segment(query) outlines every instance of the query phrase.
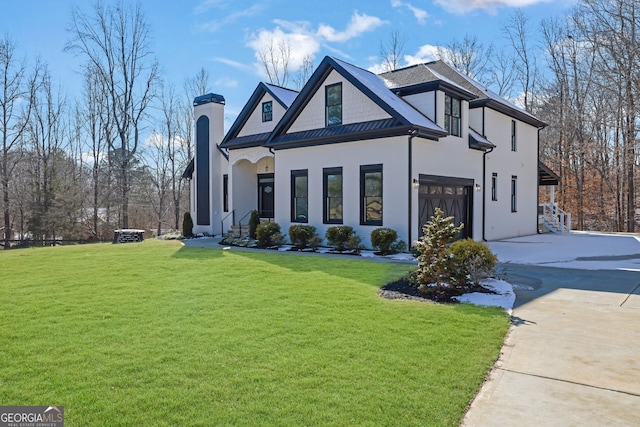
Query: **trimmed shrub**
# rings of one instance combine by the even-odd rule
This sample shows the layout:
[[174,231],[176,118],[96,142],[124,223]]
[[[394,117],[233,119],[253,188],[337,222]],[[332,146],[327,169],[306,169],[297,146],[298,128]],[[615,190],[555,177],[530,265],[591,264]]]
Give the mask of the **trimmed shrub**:
[[258,246],[262,247],[266,247],[275,246],[281,244],[283,240],[283,236],[280,231],[282,231],[278,223],[272,222],[266,222],[258,225],[256,229],[256,238],[258,242]]
[[465,239],[454,242],[450,248],[453,262],[457,270],[456,275],[457,286],[465,288],[469,282],[478,286],[480,281],[491,276],[497,261],[496,255],[492,253],[487,244],[469,239]]
[[183,218],[182,229],[182,233],[184,237],[193,237],[193,221],[190,212],[185,212]]
[[371,243],[373,247],[378,249],[379,253],[382,255],[386,255],[392,253],[392,245],[396,240],[398,236],[396,231],[390,228],[383,228],[374,229],[371,233]]
[[249,222],[249,238],[253,240],[257,238],[256,234],[257,228],[260,224],[260,220],[259,213],[257,210],[253,210],[250,217]]
[[315,235],[317,237],[316,227],[309,225],[296,224],[298,225],[290,225],[288,232],[291,243],[293,245],[299,249],[304,249],[311,245],[311,241]]
[[332,226],[327,229],[325,235],[328,244],[336,249],[336,250],[341,252],[347,249],[359,249],[361,240],[357,235],[354,229],[351,226],[342,225],[338,226]]
[[436,208],[435,212],[430,221],[423,226],[423,235],[416,243],[416,249],[419,253],[418,258],[418,266],[409,276],[410,283],[424,293],[435,296],[443,296],[449,294],[447,289],[457,276],[455,267],[449,247],[450,243],[458,236],[464,225],[455,228],[452,217],[445,217],[442,209]]

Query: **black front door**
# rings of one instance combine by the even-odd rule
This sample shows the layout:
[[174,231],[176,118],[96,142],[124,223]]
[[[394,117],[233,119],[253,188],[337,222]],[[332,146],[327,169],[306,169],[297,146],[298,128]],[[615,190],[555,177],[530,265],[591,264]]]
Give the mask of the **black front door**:
[[419,198],[419,236],[423,235],[422,228],[424,224],[428,222],[435,213],[435,208],[440,208],[446,217],[453,216],[454,226],[464,225],[460,238],[472,237],[472,196],[473,180],[424,175],[420,175]]
[[258,211],[261,218],[274,218],[274,174],[258,174]]

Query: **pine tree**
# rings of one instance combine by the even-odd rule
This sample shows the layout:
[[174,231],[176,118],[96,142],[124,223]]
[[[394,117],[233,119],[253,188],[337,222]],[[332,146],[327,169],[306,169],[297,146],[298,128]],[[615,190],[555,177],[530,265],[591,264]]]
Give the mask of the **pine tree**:
[[426,293],[434,284],[436,293],[438,293],[451,282],[455,272],[452,256],[449,247],[451,242],[458,236],[464,225],[455,227],[453,223],[453,217],[445,217],[443,212],[440,208],[436,208],[435,212],[430,221],[423,226],[423,231],[424,235],[416,242],[416,248],[419,253],[418,260],[418,266],[415,271],[410,277],[411,282],[422,291]]

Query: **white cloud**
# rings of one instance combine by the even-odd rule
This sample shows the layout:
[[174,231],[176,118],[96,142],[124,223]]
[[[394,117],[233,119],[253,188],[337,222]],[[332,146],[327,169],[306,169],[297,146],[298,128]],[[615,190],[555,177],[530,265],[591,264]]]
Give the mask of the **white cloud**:
[[426,10],[416,7],[410,3],[407,3],[400,0],[392,0],[391,3],[392,7],[397,8],[405,7],[411,11],[416,19],[420,25],[426,25],[426,19],[430,16]]
[[420,47],[418,51],[413,55],[405,55],[404,58],[407,67],[408,66],[433,61],[438,59],[439,55],[438,56],[439,49],[443,48],[436,46],[427,44]]
[[[343,32],[325,24],[320,24],[316,30],[312,28],[311,22],[305,21],[296,21],[274,20],[275,29],[263,29],[252,35],[247,45],[254,50],[255,57],[259,60],[259,54],[271,46],[276,49],[283,44],[291,48],[289,63],[289,71],[296,71],[302,66],[304,58],[310,56],[314,58],[323,46],[330,51],[339,52],[335,47],[325,45],[332,42],[341,43],[356,38],[366,32],[372,31],[388,22],[376,17],[354,12],[349,22]],[[254,65],[260,74],[264,74],[263,67],[259,61]]]
[[555,0],[434,0],[435,3],[441,6],[447,11],[458,14],[465,14],[479,9],[494,12],[501,7],[508,7],[519,8],[534,5],[540,3],[549,3]]
[[379,18],[355,12],[352,16],[347,28],[343,31],[337,31],[329,25],[321,24],[318,29],[318,35],[329,42],[344,42],[359,36],[364,33],[371,31],[387,23]]
[[[262,30],[247,44],[254,50],[256,59],[260,59],[258,54],[271,46],[277,50],[279,46],[283,45],[291,48],[289,63],[290,70],[297,70],[302,66],[304,57],[311,54],[312,58],[320,49],[320,44],[316,37],[299,26],[295,31],[289,32],[285,32],[279,26],[272,30]],[[261,66],[258,67],[262,71]]]
[[251,67],[246,64],[222,57],[215,57],[214,56],[213,61],[219,62],[230,66],[240,70],[246,71],[251,69]]
[[222,27],[226,25],[232,24],[242,18],[254,16],[261,12],[265,8],[263,4],[256,4],[248,8],[231,13],[224,17],[223,19],[211,21],[200,25],[198,28],[203,31],[212,32],[216,32]]

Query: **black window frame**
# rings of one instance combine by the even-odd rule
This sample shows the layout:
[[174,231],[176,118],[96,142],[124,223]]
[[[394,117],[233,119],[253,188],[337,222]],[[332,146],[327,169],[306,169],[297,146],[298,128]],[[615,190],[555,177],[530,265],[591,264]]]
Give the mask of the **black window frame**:
[[515,175],[511,177],[511,212],[516,214],[517,210],[517,175],[516,177]]
[[[450,135],[458,137],[462,137],[462,100],[445,93],[444,118],[444,128]],[[453,115],[453,110],[454,100],[458,107],[458,116]],[[453,132],[454,119],[457,119],[457,132]],[[447,104],[447,99],[449,101]]]
[[[309,198],[308,169],[303,169],[299,170],[291,170],[291,223],[308,223],[309,211],[309,204],[308,206]],[[307,180],[306,192],[306,196],[297,196],[297,184],[296,179],[304,176]],[[306,208],[307,214],[305,219],[301,219],[297,213],[298,199],[305,199],[306,203]]]
[[223,210],[225,213],[229,212],[229,179],[228,174],[223,174]]
[[[325,123],[326,127],[337,126],[342,125],[343,121],[343,97],[342,82],[337,83],[325,86]],[[330,103],[330,98],[329,94],[330,90],[339,87],[340,91],[339,102],[334,103]],[[334,116],[329,111],[335,111],[337,106],[339,109],[339,121],[332,123],[330,121],[330,117]]]
[[[375,164],[373,165],[360,165],[360,225],[383,226],[383,164]],[[380,174],[380,180],[379,195],[373,196],[369,196],[366,194],[367,186],[366,187],[367,174],[378,173]],[[368,213],[367,206],[368,198],[380,198],[380,219],[378,220],[368,219]]]
[[[343,167],[334,167],[330,168],[323,168],[323,224],[343,224],[344,216],[344,198],[343,175]],[[329,177],[334,175],[340,175],[340,197],[329,197]],[[342,207],[341,218],[330,218],[329,208],[332,205],[330,199],[334,199],[332,198],[339,199]]]
[[516,122],[515,120],[511,120],[511,151],[517,151],[517,127]]
[[[273,120],[273,102],[271,101],[267,101],[262,103],[262,122],[268,122]],[[270,107],[268,111],[264,111],[266,106]]]
[[497,201],[498,199],[497,189],[498,183],[498,174],[494,172],[493,174],[492,172],[491,183],[491,200],[493,201]]

